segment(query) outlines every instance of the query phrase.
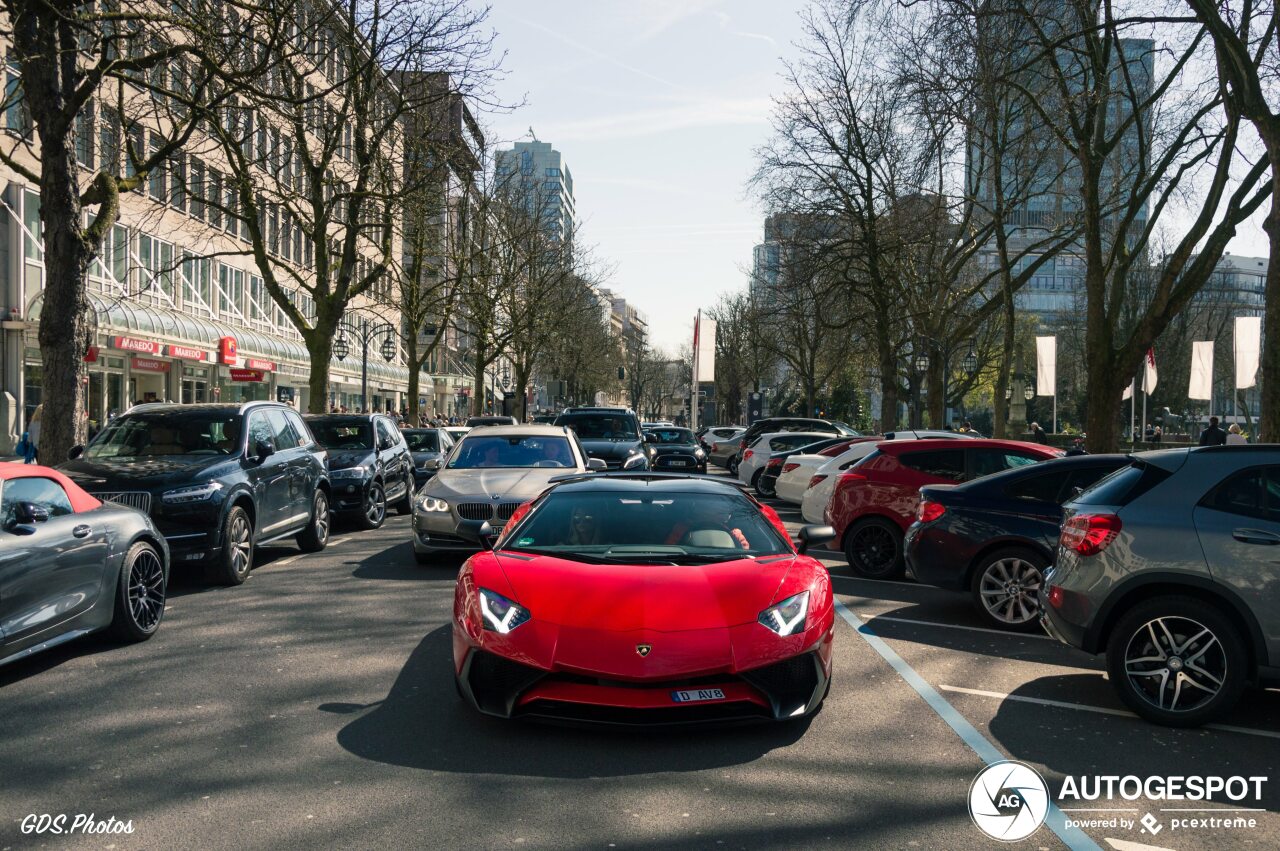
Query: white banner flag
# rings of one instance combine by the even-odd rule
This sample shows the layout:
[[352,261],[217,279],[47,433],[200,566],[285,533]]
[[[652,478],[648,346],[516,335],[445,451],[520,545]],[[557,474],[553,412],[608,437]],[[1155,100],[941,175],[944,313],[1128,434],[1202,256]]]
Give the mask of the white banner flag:
[[1235,317],[1234,349],[1236,372],[1236,389],[1245,389],[1255,386],[1256,374],[1259,366],[1261,329],[1261,317]]
[[1158,376],[1154,352],[1154,348],[1149,348],[1146,354],[1144,361],[1143,392],[1149,395],[1157,388]]
[[1135,382],[1131,381],[1130,385],[1127,386],[1122,395],[1122,401],[1131,399],[1133,395],[1135,387]]
[[717,321],[703,317],[700,322],[697,345],[698,382],[713,382],[715,378],[715,362]]
[[1038,396],[1056,396],[1056,336],[1037,336],[1036,342],[1037,384],[1036,392]]
[[1212,392],[1214,349],[1214,341],[1195,341],[1193,346],[1188,394],[1188,398],[1200,400],[1212,400]]

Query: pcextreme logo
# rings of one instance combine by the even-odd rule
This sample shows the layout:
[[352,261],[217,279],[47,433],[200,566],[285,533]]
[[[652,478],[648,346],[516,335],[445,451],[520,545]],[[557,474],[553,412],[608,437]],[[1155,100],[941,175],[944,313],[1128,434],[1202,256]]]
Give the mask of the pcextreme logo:
[[1002,761],[990,765],[980,772],[971,785],[969,795],[969,811],[974,824],[987,835],[1000,841],[1015,842],[1030,836],[1043,824],[1048,813],[1050,802],[1048,788],[1042,776],[1033,768],[1023,763],[1014,761]]

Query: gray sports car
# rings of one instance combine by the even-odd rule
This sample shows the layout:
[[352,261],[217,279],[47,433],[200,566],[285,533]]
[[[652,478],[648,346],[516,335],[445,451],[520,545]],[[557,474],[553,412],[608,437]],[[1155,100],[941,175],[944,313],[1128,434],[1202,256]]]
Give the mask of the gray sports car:
[[457,534],[457,527],[462,520],[487,521],[496,530],[506,523],[518,507],[544,491],[553,477],[604,468],[604,462],[588,458],[573,432],[564,426],[530,424],[472,428],[450,452],[446,461],[427,461],[435,474],[415,496],[413,514],[413,545],[417,562],[430,565],[436,553],[471,553],[479,546]]
[[0,463],[0,666],[92,632],[109,629],[117,639],[142,642],[158,631],[164,612],[170,555],[165,540],[147,515],[135,509],[95,499],[58,471],[41,466]]

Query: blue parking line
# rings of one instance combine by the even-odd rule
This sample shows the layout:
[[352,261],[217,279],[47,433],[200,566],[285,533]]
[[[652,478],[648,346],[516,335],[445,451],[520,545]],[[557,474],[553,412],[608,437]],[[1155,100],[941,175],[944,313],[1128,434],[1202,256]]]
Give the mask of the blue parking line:
[[[948,702],[881,638],[837,598],[834,605],[841,616],[898,674],[965,743],[987,765],[1009,760]],[[1102,851],[1101,847],[1079,828],[1068,824],[1065,816],[1053,802],[1050,795],[1049,809],[1045,823],[1071,851]]]

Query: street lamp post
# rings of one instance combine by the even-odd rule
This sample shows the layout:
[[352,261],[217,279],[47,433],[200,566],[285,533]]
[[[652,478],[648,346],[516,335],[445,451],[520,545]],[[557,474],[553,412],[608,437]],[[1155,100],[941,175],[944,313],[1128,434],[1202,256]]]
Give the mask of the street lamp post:
[[[389,322],[378,322],[371,324],[367,319],[362,317],[359,326],[351,325],[350,330],[360,343],[362,375],[361,382],[361,411],[369,409],[368,398],[368,368],[369,346],[375,336],[385,332],[387,335],[380,347],[380,352],[385,361],[389,363],[395,358],[397,347],[394,339],[395,329]],[[333,352],[339,361],[344,361],[350,351],[350,346],[346,339],[347,329],[343,328],[334,343]]]

